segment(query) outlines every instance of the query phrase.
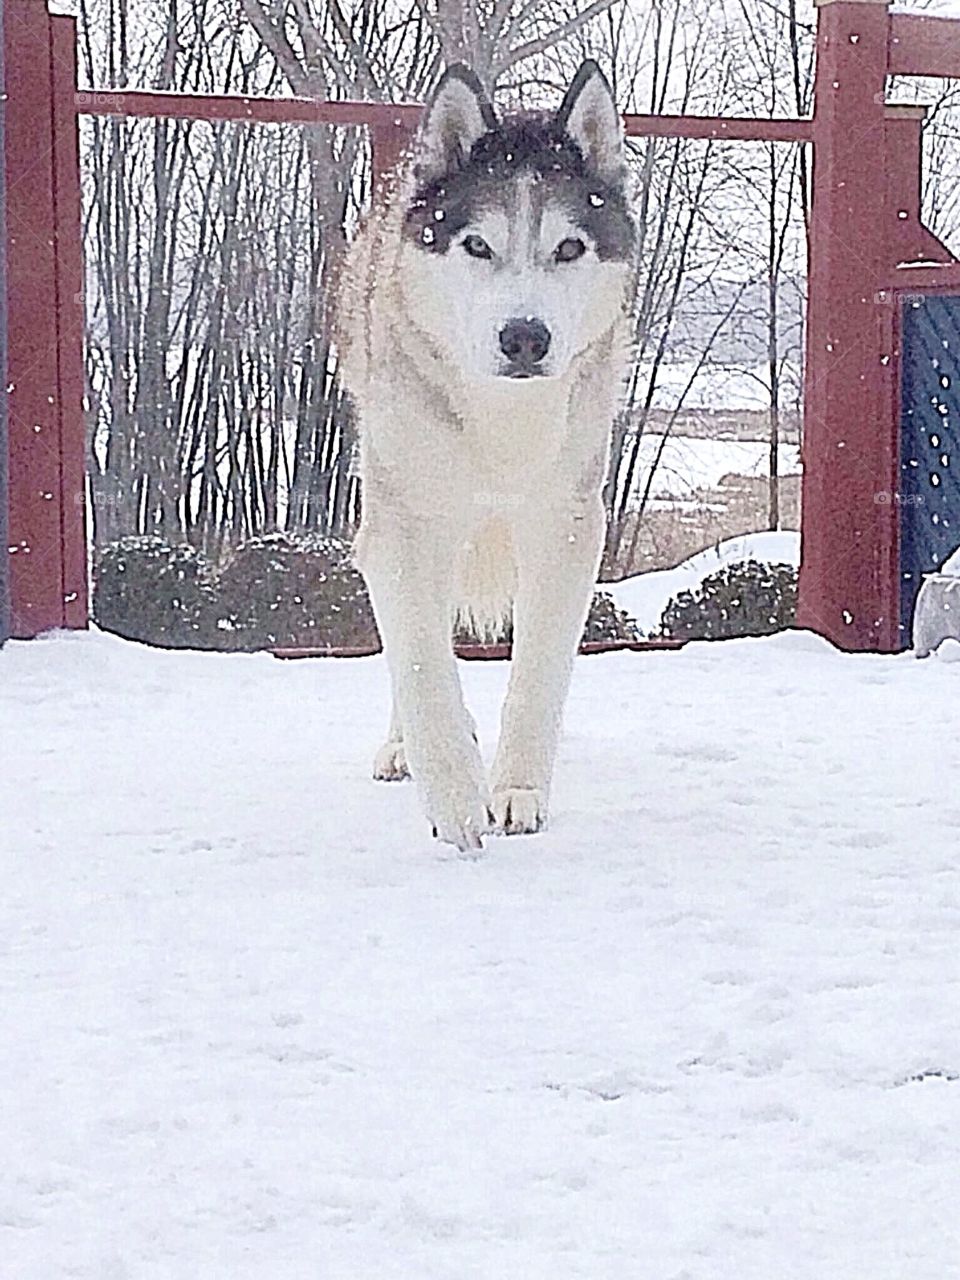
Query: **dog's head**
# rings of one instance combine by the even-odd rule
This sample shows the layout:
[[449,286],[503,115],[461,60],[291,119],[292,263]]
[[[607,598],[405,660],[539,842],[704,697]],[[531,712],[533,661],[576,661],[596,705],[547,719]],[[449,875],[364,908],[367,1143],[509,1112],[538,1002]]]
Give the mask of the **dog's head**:
[[418,330],[469,379],[563,377],[574,359],[612,326],[622,311],[635,255],[635,231],[627,205],[622,124],[607,81],[597,64],[589,60],[580,68],[555,116],[511,116],[499,122],[475,75],[462,65],[448,68],[427,107],[415,154],[415,191],[404,214],[403,286]]

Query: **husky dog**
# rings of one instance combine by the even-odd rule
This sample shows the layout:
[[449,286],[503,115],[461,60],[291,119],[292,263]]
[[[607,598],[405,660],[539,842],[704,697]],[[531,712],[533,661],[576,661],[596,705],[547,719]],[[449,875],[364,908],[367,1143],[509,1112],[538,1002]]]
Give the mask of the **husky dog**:
[[[346,261],[338,327],[345,383],[358,409],[363,508],[356,559],[367,581],[392,678],[393,712],[388,741],[375,758],[375,777],[396,780],[410,769],[436,836],[464,851],[480,848],[484,832],[533,833],[544,824],[564,701],[599,566],[605,528],[601,492],[608,464],[609,438],[628,360],[636,233],[627,206],[622,125],[608,84],[596,63],[584,63],[556,115],[497,118],[476,76],[463,65],[447,69],[426,109],[410,162],[389,199],[376,207]],[[470,718],[465,708],[450,640],[458,617],[492,636],[513,610],[513,662],[489,787]]]

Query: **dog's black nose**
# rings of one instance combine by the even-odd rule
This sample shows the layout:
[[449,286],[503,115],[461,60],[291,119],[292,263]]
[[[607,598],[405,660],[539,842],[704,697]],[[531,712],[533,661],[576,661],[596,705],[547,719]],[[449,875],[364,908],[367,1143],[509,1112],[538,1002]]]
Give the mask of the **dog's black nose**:
[[499,335],[500,347],[506,357],[514,364],[523,368],[531,368],[543,360],[549,348],[551,340],[550,331],[541,320],[531,317],[510,319],[502,328]]

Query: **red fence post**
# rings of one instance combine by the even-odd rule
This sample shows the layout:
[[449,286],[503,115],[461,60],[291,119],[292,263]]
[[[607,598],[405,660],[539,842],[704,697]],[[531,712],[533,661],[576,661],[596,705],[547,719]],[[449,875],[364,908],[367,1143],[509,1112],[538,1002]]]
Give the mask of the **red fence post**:
[[890,277],[886,235],[885,100],[889,29],[888,0],[817,0],[819,12],[814,135],[816,148],[811,226],[803,462],[803,525],[798,622],[848,650],[894,650],[898,645],[898,583],[890,564],[891,546],[896,541],[897,423],[891,412],[894,365],[888,312],[893,300],[884,288]]
[[76,26],[73,18],[49,16],[45,0],[6,0],[3,33],[7,66],[8,283],[9,545],[12,635],[27,638],[52,627],[85,627],[87,620],[86,544],[84,510],[83,339],[79,156],[74,98],[76,79]]
[[86,628],[88,620],[87,542],[85,511],[86,435],[84,412],[84,277],[78,119],[74,102],[77,79],[77,21],[71,16],[52,17],[51,74],[54,138],[55,254],[57,301],[59,409],[61,463],[61,530],[63,554],[63,625],[69,628]]
[[54,244],[53,137],[51,90],[51,25],[44,0],[6,0],[4,18],[7,89],[6,155],[8,244],[8,292],[9,538],[12,636],[27,637],[63,624],[62,534],[60,501],[61,477]]
[[399,116],[394,122],[372,124],[369,129],[371,152],[371,162],[374,198],[381,196],[386,197],[387,191],[385,184],[391,177],[411,137],[409,122],[405,127]]

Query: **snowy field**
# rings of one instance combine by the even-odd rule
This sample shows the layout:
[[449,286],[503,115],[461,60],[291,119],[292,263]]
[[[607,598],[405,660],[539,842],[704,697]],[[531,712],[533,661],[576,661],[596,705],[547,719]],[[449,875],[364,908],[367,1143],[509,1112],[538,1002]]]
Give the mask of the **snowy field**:
[[[381,659],[282,664],[268,657],[160,653],[94,634],[10,645],[0,656],[0,870],[0,1276],[8,1280],[950,1280],[960,1272],[960,664],[838,655],[808,635],[579,660],[547,834],[489,841],[483,857],[467,861],[432,844],[410,786],[375,786],[367,769],[386,722],[386,673]],[[489,754],[507,667],[471,664],[463,676]]]
[[[737,409],[770,410],[769,372],[764,364],[747,369],[739,360],[735,366],[727,367],[711,364],[702,365],[699,360],[682,360],[668,359],[661,363],[656,372],[656,387],[653,402],[658,408],[671,409],[680,402],[686,409],[697,408],[713,409],[720,405],[726,410]],[[795,362],[786,361],[782,367],[781,392],[783,401],[788,401],[790,389],[800,383],[802,372]]]
[[[658,498],[688,499],[699,491],[716,488],[724,477],[730,474],[759,478],[769,476],[769,444],[764,441],[739,441],[679,436],[669,438],[661,450],[663,435],[649,434],[642,439],[635,490],[638,496],[644,494],[651,466],[658,462],[650,492]],[[780,476],[800,474],[800,447],[786,443],[778,448]]]

